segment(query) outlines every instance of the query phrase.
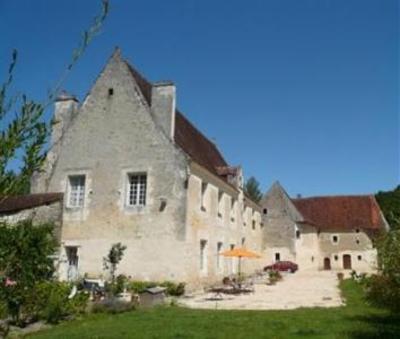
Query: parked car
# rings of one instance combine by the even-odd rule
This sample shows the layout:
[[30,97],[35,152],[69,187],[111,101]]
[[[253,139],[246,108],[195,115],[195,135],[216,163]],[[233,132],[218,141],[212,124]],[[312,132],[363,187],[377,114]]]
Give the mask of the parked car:
[[298,266],[297,264],[290,261],[279,261],[271,265],[264,267],[264,271],[272,271],[270,270],[279,271],[284,271],[293,273],[297,271],[298,270]]

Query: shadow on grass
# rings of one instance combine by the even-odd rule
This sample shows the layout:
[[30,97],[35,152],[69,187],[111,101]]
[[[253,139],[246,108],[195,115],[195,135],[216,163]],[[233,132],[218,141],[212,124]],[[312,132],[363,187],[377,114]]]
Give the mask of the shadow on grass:
[[361,323],[365,328],[361,330],[357,330],[351,331],[346,333],[346,336],[352,338],[356,339],[385,338],[396,338],[396,339],[400,338],[400,315],[373,315],[369,316],[356,316],[351,318],[351,320]]

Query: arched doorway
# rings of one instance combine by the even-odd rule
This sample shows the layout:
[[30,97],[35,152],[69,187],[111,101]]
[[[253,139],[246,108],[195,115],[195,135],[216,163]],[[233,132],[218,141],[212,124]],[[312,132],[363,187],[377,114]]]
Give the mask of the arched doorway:
[[326,257],[325,259],[324,257],[324,270],[331,270],[331,263],[330,258]]
[[352,269],[351,255],[346,254],[344,255],[343,256],[343,269]]

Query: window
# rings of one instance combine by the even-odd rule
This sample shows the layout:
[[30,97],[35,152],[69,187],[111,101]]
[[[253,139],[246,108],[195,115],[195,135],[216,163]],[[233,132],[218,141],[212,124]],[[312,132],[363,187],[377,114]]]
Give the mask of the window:
[[356,244],[360,244],[360,240],[358,238],[356,241]]
[[70,207],[77,208],[82,207],[84,206],[85,190],[85,175],[75,175],[69,177],[69,191],[68,206]]
[[357,228],[356,231],[356,233],[359,233],[360,231],[361,230]]
[[296,239],[300,239],[301,235],[300,230],[296,229]]
[[335,255],[334,258],[335,261],[338,261],[338,255]]
[[108,95],[111,96],[114,94],[114,89],[113,88],[109,88],[108,91]]
[[275,261],[280,261],[280,253],[278,252],[276,253],[275,254]]
[[267,215],[268,211],[267,208],[264,208],[263,210],[263,214],[266,215]]
[[207,271],[207,255],[206,251],[207,247],[207,240],[200,240],[200,270],[204,273],[208,272]]
[[147,174],[130,174],[129,177],[128,187],[127,206],[145,206],[146,204],[147,179]]
[[360,262],[362,260],[362,256],[361,255],[357,255],[359,256],[357,257]]
[[339,239],[337,235],[333,235],[332,238],[332,242],[334,243],[338,243],[338,241]]
[[218,191],[218,217],[222,218],[223,204],[224,198],[223,200],[224,194],[222,191]]
[[256,228],[256,221],[254,220],[252,220],[252,229],[255,230]]
[[[236,273],[236,261],[234,257],[232,257],[231,260],[231,273],[234,274]],[[235,248],[235,244],[230,244],[230,250],[233,250]]]
[[241,243],[242,247],[245,245],[246,239],[244,236],[241,240]]
[[231,221],[233,222],[235,221],[236,207],[236,202],[234,198],[231,198]]
[[223,244],[222,242],[218,242],[217,245],[217,270],[221,272],[223,269],[223,258],[221,257],[221,253],[223,248]]
[[202,211],[206,211],[206,193],[208,185],[206,182],[202,182],[201,187],[201,209]]

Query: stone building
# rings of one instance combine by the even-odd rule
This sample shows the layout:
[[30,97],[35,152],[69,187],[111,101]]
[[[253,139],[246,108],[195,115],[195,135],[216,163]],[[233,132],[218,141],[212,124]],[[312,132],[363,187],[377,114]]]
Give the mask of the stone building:
[[277,181],[266,194],[262,200],[263,212],[263,220],[265,227],[264,239],[266,250],[266,261],[290,260],[298,263],[300,269],[325,269],[344,270],[353,269],[359,272],[370,272],[376,269],[377,252],[373,245],[373,238],[380,232],[389,228],[373,195],[357,196],[329,196],[292,199]]
[[[236,260],[219,256],[222,251],[239,246],[244,246],[257,252],[262,252],[262,236],[261,207],[243,194],[243,176],[241,167],[228,164],[214,143],[207,139],[176,107],[176,88],[172,82],[149,83],[130,63],[123,59],[118,48],[111,57],[81,105],[75,98],[64,93],[56,102],[52,146],[47,158],[45,170],[32,179],[32,193],[60,192],[64,194],[59,275],[63,279],[72,279],[85,274],[92,277],[104,276],[103,260],[113,244],[121,242],[127,249],[118,271],[139,280],[166,280],[184,281],[193,286],[218,280],[236,271]],[[244,262],[244,272],[263,267],[263,259]]]

